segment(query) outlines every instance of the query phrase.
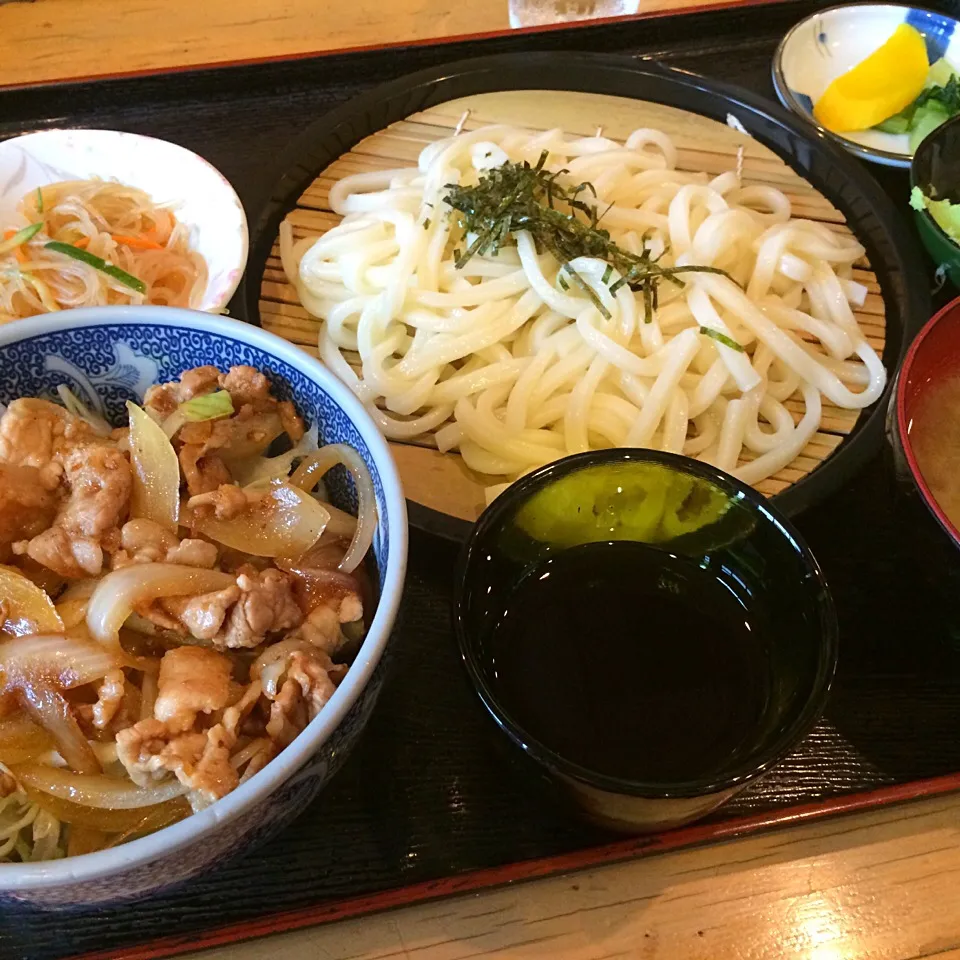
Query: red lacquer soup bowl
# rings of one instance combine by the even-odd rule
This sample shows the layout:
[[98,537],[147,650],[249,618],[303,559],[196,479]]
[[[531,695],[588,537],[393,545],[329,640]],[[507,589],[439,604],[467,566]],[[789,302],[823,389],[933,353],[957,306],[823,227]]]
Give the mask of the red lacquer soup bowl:
[[[911,441],[911,433],[918,413],[928,395],[928,391],[947,377],[960,375],[960,298],[956,298],[935,314],[921,330],[908,350],[898,376],[888,423],[896,471],[899,479],[908,483],[916,490],[927,508],[956,546],[960,546],[960,532],[948,518],[934,498],[920,470]],[[960,409],[955,414],[960,417]]]

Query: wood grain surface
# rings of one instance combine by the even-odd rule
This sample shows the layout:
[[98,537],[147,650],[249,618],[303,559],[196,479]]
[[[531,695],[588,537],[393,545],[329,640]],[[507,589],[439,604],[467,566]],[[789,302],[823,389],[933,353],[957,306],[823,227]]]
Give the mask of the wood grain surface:
[[[650,127],[667,132],[678,150],[677,169],[717,175],[737,168],[741,150],[743,184],[775,187],[789,198],[794,216],[819,221],[841,235],[851,232],[840,210],[758,140],[711,119],[657,103],[580,92],[512,90],[456,99],[416,114],[364,139],[319,174],[287,216],[295,239],[321,236],[341,220],[329,207],[329,188],[343,177],[359,173],[415,166],[421,150],[432,141],[451,136],[460,123],[466,131],[501,122],[536,131],[562,127],[569,135],[592,136],[602,122],[604,135],[622,142],[637,128]],[[392,443],[408,499],[448,516],[471,522],[477,519],[486,502],[485,487],[502,479],[473,474],[456,453],[439,455],[432,432],[404,444]],[[265,267],[260,294],[260,321],[264,328],[302,346],[315,357],[321,322],[306,311],[283,271],[277,241]],[[820,429],[792,463],[755,485],[765,496],[779,494],[815,469],[832,454],[854,428],[862,411],[839,408],[825,400]],[[886,330],[884,305],[875,275],[863,259],[854,276],[868,291],[864,305],[854,311],[861,329],[876,353],[883,356]],[[786,405],[798,423],[806,410],[799,389]],[[347,357],[359,373],[359,357]]]
[[[191,960],[377,960],[381,958],[525,960],[594,960],[624,956],[664,960],[763,960],[793,956],[821,960],[960,960],[960,910],[956,895],[960,866],[960,796],[912,804],[545,880],[190,955]],[[463,828],[474,813],[478,837],[495,848],[503,835],[528,858],[563,826],[538,811],[525,817],[521,793],[506,791],[502,767],[479,764],[480,711],[464,711],[446,603],[453,557],[414,534],[408,620],[400,648],[403,670],[389,687],[362,748],[313,810],[286,837],[172,896],[88,917],[0,914],[0,958],[34,960],[115,945],[113,957],[129,956],[123,944],[209,926],[306,901],[323,883],[358,884],[395,846],[414,868],[432,853],[463,870],[477,866],[484,845]],[[938,652],[957,640],[959,621],[936,608],[929,591],[952,572],[947,563],[916,563],[905,542],[930,519],[920,512],[908,522],[894,515],[887,472],[877,459],[856,481],[798,521],[834,588],[845,634],[840,679],[825,736],[810,741],[806,754],[770,775],[764,788],[784,802],[814,801],[830,792],[960,770],[959,657]],[[375,82],[476,51],[462,47],[453,52],[428,48],[267,69],[268,74],[208,89],[187,76],[98,87],[5,94],[0,137],[59,121],[132,130],[183,142],[221,167],[248,201],[279,149],[301,129],[304,114],[320,114]],[[129,37],[147,22],[142,11],[176,10],[184,1],[109,3],[104,0],[39,0],[31,4],[0,4],[0,51],[0,78],[39,76],[37,61],[52,76],[77,68],[72,49],[22,44],[10,25],[50,22],[49,33],[67,36],[53,12],[89,13],[88,33],[75,44],[91,71],[124,62],[146,68],[136,50],[162,46],[173,32],[184,37],[182,58],[169,48],[167,63],[189,65],[198,45],[220,42],[181,25],[155,23],[156,37]],[[811,7],[801,2],[764,17],[737,17],[728,25],[698,21],[695,29],[639,24],[582,32],[569,46],[658,56],[684,68],[735,81],[770,96],[769,62],[778,37]],[[194,3],[194,20],[205,23],[212,12],[264,18],[264,1]],[[874,170],[892,196],[907,196],[906,174]],[[364,819],[363,802],[382,799],[393,818]],[[265,50],[274,45],[273,30],[263,23],[248,30]],[[337,841],[346,837],[358,858],[346,861]],[[386,22],[388,0],[373,13]]]
[[778,960],[795,957],[813,960],[945,960],[960,957],[960,904],[954,894],[960,877],[960,799],[952,797],[887,808],[883,811],[630,862],[524,884],[188,955],[189,960],[316,960],[413,960],[508,960],[610,960],[621,957],[694,960]]
[[[0,6],[0,86],[39,83],[66,79],[161,71],[221,63],[302,56],[312,54],[454,39],[509,31],[508,0],[244,0],[31,0],[6,0]],[[735,5],[744,0],[641,0],[641,12],[646,15],[666,11]],[[592,4],[586,1],[580,5],[588,15]]]

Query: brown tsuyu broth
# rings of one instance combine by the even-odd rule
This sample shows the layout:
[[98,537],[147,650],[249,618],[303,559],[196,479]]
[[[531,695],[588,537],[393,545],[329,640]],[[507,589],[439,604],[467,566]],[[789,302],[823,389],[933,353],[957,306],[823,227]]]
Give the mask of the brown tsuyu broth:
[[910,442],[920,472],[934,499],[955,528],[960,529],[960,373],[931,383],[918,401],[908,429]]
[[627,541],[584,544],[554,554],[526,574],[513,590],[491,638],[493,688],[508,714],[541,744],[582,768],[604,775],[651,783],[678,783],[717,776],[753,749],[773,700],[764,618],[747,606],[735,580],[720,576],[691,559],[660,551],[645,544]]

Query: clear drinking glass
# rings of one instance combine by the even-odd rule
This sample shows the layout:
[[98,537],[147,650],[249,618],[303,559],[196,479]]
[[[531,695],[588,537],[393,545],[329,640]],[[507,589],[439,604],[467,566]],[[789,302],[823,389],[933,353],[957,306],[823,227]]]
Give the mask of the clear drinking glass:
[[631,15],[638,12],[640,0],[509,0],[509,17],[511,27],[516,28]]

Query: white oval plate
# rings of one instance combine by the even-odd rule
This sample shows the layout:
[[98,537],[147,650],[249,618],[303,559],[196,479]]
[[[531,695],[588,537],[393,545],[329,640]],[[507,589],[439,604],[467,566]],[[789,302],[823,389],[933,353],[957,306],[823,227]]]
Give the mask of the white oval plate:
[[26,193],[51,183],[66,180],[98,178],[117,181],[146,191],[158,204],[173,204],[176,217],[190,228],[190,246],[206,259],[209,275],[207,287],[195,308],[213,313],[224,308],[235,291],[247,262],[248,236],[246,216],[235,190],[222,174],[207,161],[181,146],[154,138],[111,130],[55,129],[20,136],[0,143],[0,229],[13,224],[17,206]]
[[923,34],[930,63],[944,56],[960,69],[960,24],[952,18],[920,8],[890,4],[856,4],[818,12],[796,25],[786,34],[773,59],[773,81],[778,97],[785,106],[805,119],[824,135],[833,138],[857,157],[886,166],[909,167],[912,158],[907,135],[886,134],[875,130],[835,134],[819,125],[813,115],[813,106],[834,79],[863,60],[886,42],[901,23],[908,23]]

